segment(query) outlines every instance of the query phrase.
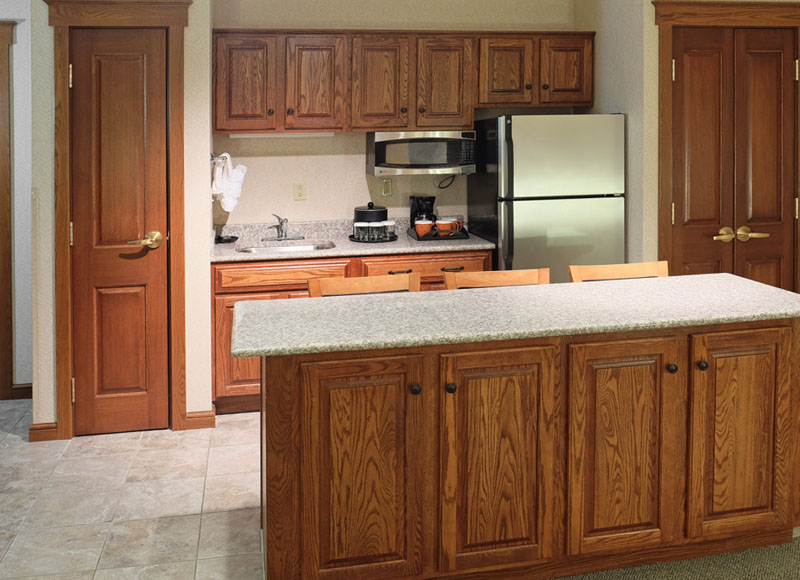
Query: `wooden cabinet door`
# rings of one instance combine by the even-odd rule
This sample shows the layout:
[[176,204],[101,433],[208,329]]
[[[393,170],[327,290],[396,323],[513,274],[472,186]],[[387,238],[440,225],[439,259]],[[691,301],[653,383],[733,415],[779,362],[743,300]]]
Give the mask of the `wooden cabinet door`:
[[795,29],[736,29],[734,35],[735,121],[734,228],[749,227],[753,232],[768,234],[769,238],[757,238],[746,241],[740,237],[734,243],[734,273],[758,281],[789,290],[794,289],[795,237],[795,179],[797,159],[795,144],[796,128]]
[[542,38],[540,48],[540,85],[539,98],[541,103],[562,103],[566,104],[591,103],[593,99],[593,39],[567,36],[566,38]]
[[733,79],[732,30],[716,28],[674,28],[673,39],[673,56],[675,60],[675,80],[672,84],[673,98],[673,166],[672,179],[673,183],[674,221],[672,228],[672,256],[670,262],[670,274],[692,274],[733,272],[734,242],[713,240],[723,227],[733,228]]
[[409,120],[408,110],[409,102],[409,36],[377,36],[355,35],[352,40],[352,87],[351,98],[352,114],[351,127],[356,128],[378,128],[407,127]]
[[509,104],[527,105],[532,103],[533,95],[533,69],[535,41],[531,38],[506,39],[502,38],[481,38],[479,45],[479,101],[481,105],[492,105]]
[[302,579],[365,580],[411,576],[422,572],[422,488],[427,482],[424,470],[423,438],[431,434],[422,419],[426,409],[432,409],[434,392],[431,388],[414,396],[411,386],[422,384],[422,356],[400,356],[345,360],[301,365],[302,381],[301,402],[301,501],[304,506],[301,535]]
[[285,128],[293,129],[343,130],[346,124],[345,105],[348,83],[348,75],[346,35],[307,35],[286,37],[286,77]]
[[560,460],[556,451],[557,428],[554,412],[559,379],[557,348],[547,346],[447,355],[441,357],[442,390],[441,463],[441,491],[440,566],[443,571],[462,570],[502,564],[531,562],[553,556],[557,535],[559,504],[556,479]]
[[633,549],[652,548],[671,543],[680,533],[681,488],[680,441],[679,433],[685,430],[685,411],[681,412],[681,377],[686,377],[686,369],[680,367],[678,340],[673,338],[648,339],[574,345],[570,347],[569,387],[568,514],[567,550],[568,554],[623,553]]
[[213,76],[214,80],[214,131],[266,131],[275,129],[278,105],[276,99],[279,94],[277,87],[277,37],[251,34],[217,35],[214,40]]
[[245,300],[263,300],[288,298],[287,293],[264,293],[258,294],[219,296],[214,299],[214,387],[215,397],[259,394],[261,390],[260,383],[261,378],[260,363],[260,358],[235,358],[231,356],[231,346],[234,306],[237,302]]
[[471,127],[473,122],[473,46],[474,42],[472,37],[442,36],[419,38],[417,50],[417,102],[416,125],[420,127]]
[[790,330],[782,328],[702,334],[692,337],[692,361],[690,395],[689,481],[688,486],[687,535],[710,540],[738,534],[790,528],[791,446],[793,441],[790,405]]

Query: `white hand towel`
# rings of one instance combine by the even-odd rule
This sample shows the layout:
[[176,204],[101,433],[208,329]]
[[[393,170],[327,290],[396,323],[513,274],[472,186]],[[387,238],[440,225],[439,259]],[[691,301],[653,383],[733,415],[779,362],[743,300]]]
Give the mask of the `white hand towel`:
[[247,167],[242,165],[238,165],[234,168],[231,160],[231,156],[227,153],[223,153],[215,163],[212,178],[212,194],[221,194],[220,202],[223,210],[227,212],[231,212],[237,204],[240,196],[244,178],[247,171]]

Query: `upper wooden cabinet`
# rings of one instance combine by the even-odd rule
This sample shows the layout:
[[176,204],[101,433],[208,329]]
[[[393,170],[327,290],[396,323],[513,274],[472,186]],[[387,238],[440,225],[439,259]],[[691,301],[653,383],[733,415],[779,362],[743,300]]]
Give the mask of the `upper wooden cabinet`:
[[471,128],[476,107],[524,106],[587,106],[592,104],[592,59],[593,33],[581,32],[545,33],[445,33],[353,31],[341,32],[245,31],[223,30],[214,32],[214,131],[224,133],[302,131],[359,131],[402,129]]
[[470,37],[437,36],[418,39],[417,54],[417,102],[416,125],[420,127],[471,127],[473,122],[474,97],[472,91],[474,39]]
[[533,103],[533,87],[535,40],[531,38],[502,38],[491,37],[479,39],[479,105],[487,105],[508,104],[525,105]]
[[286,37],[286,75],[285,128],[292,129],[344,130],[346,126],[345,99],[348,83],[347,50],[347,38],[343,35],[304,35]]
[[233,36],[220,36],[215,39],[213,64],[214,90],[214,130],[219,132],[244,130],[261,131],[275,130],[278,105],[276,99],[279,92],[277,86],[277,40],[275,36],[252,34],[241,34]]
[[539,98],[541,103],[578,104],[591,104],[593,97],[593,39],[578,37],[554,38],[550,37],[541,39],[540,52],[540,61]]
[[409,51],[410,41],[408,36],[385,36],[359,35],[352,38],[351,102],[352,112],[351,127],[356,128],[370,129],[385,128],[401,128],[409,126]]

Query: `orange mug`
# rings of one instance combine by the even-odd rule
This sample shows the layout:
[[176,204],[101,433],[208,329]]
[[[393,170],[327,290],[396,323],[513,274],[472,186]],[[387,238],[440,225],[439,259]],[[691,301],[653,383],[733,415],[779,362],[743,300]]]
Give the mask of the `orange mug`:
[[449,230],[460,231],[463,227],[463,221],[456,219],[441,219],[436,221],[436,226],[438,230]]
[[433,222],[429,220],[415,220],[415,230],[419,238],[431,232],[433,228]]

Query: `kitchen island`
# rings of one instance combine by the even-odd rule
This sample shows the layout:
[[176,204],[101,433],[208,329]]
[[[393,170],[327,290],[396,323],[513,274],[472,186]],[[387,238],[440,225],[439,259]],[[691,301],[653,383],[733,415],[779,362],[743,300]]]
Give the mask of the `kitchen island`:
[[267,573],[270,578],[546,578],[584,571],[690,557],[790,541],[797,510],[795,452],[800,296],[726,274],[638,280],[244,303],[235,306],[232,353],[240,357],[262,356],[262,471]]

